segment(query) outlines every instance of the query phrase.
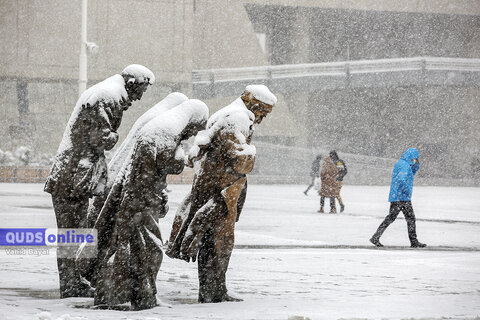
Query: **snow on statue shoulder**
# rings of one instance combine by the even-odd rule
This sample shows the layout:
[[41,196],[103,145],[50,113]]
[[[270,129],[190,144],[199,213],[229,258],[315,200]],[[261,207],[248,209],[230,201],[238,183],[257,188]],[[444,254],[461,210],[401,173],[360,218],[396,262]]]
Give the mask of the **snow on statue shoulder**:
[[[139,117],[130,130],[129,133],[118,149],[108,165],[108,172],[110,177],[116,177],[124,162],[130,155],[133,150],[133,148],[137,134],[148,122],[154,118],[175,107],[188,99],[184,94],[177,92],[173,92],[144,113],[143,115]],[[108,185],[110,187],[114,180],[110,178]]]
[[[190,165],[193,166],[193,162],[201,155],[201,150],[209,146],[213,141],[221,136],[227,135],[231,135],[235,136],[239,143],[244,144],[246,143],[247,138],[253,134],[254,114],[248,110],[242,100],[238,98],[229,105],[214,113],[207,122],[207,129],[199,132],[195,138],[193,145],[189,151],[188,158]],[[255,149],[250,148],[250,152]]]
[[80,97],[79,102],[82,106],[87,108],[92,107],[96,105],[100,102],[107,104],[118,104],[128,99],[128,95],[125,89],[125,82],[122,76],[117,74],[108,78],[97,84],[87,89]]

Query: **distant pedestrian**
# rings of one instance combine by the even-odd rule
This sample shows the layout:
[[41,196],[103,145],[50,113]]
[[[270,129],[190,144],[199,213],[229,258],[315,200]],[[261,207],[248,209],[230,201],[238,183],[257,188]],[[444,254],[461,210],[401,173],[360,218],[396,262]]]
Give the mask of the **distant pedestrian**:
[[320,209],[317,211],[323,214],[324,210],[325,197],[330,197],[330,213],[336,213],[335,199],[338,195],[339,190],[338,185],[337,179],[338,173],[338,169],[332,160],[330,156],[323,158],[320,172],[321,184],[321,189],[319,190],[320,200]]
[[389,197],[390,207],[390,213],[386,217],[370,240],[375,245],[378,247],[383,247],[379,240],[381,236],[386,229],[397,217],[400,211],[402,211],[407,222],[409,240],[410,238],[411,247],[426,247],[426,244],[421,243],[417,240],[416,227],[416,222],[411,200],[413,189],[414,174],[419,170],[419,151],[413,148],[406,150],[399,161],[395,165],[393,171]]
[[338,175],[336,179],[338,184],[338,193],[337,198],[340,205],[340,212],[343,212],[345,207],[340,194],[341,189],[343,185],[343,180],[345,176],[347,173],[347,168],[344,161],[338,157],[338,153],[334,150],[330,152],[330,157],[336,166],[338,170]]
[[308,191],[313,187],[315,183],[315,179],[317,179],[319,175],[320,166],[320,162],[322,158],[322,156],[321,155],[317,155],[313,162],[312,162],[310,174],[311,179],[311,183],[303,193],[307,196],[308,195]]

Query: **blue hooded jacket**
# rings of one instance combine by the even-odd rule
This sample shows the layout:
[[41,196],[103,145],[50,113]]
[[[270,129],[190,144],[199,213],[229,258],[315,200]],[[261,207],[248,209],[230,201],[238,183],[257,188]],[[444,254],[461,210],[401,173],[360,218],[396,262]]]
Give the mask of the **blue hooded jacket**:
[[393,170],[389,198],[389,202],[404,201],[411,201],[411,199],[413,188],[413,182],[415,173],[419,170],[419,163],[413,164],[412,159],[419,159],[419,154],[418,150],[414,148],[411,148],[404,152],[404,153],[399,161],[395,165]]

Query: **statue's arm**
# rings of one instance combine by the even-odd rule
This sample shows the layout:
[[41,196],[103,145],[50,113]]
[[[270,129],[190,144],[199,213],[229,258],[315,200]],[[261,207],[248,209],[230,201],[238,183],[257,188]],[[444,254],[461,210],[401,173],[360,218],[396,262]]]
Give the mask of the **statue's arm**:
[[255,147],[245,142],[240,140],[236,135],[231,133],[222,135],[224,150],[223,154],[225,155],[227,164],[234,172],[242,174],[246,174],[250,173],[253,169],[255,160]]
[[111,119],[113,116],[111,112],[111,109],[108,104],[100,104],[97,110],[97,115],[96,120],[98,124],[102,143],[105,150],[110,150],[114,147],[118,140],[118,133],[112,128]]

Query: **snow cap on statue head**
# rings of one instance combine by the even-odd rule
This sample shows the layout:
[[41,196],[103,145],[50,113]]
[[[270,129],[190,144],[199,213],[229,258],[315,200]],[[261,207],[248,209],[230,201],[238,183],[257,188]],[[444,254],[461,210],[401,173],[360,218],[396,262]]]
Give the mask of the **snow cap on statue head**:
[[249,85],[245,88],[245,92],[248,92],[252,94],[254,98],[262,102],[272,106],[276,104],[277,100],[276,96],[264,85]]
[[138,83],[142,83],[147,82],[151,85],[155,82],[155,77],[152,71],[145,67],[145,66],[137,64],[132,64],[128,66],[122,71],[122,76],[126,76],[132,79],[127,80],[129,81],[133,81]]

